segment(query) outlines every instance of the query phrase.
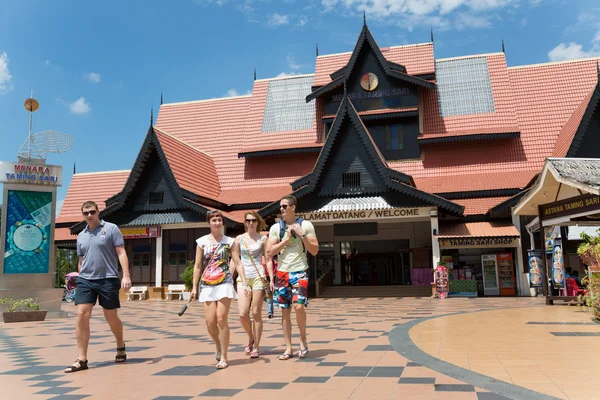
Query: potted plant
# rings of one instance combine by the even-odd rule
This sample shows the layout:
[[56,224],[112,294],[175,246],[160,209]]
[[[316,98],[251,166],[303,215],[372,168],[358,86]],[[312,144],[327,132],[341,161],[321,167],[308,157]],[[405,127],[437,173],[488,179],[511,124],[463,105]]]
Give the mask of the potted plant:
[[181,275],[182,280],[183,280],[186,287],[187,292],[183,292],[183,300],[189,300],[190,293],[192,289],[193,285],[194,260],[189,260],[187,263],[186,269],[184,271]]
[[44,321],[47,313],[47,311],[40,311],[40,307],[36,300],[31,298],[21,299],[3,298],[5,299],[0,299],[0,304],[4,304],[6,306],[6,310],[3,314],[4,323],[21,322]]
[[594,314],[593,321],[600,323],[600,273],[596,272],[593,272],[581,279],[582,284],[587,285],[583,295],[579,295],[578,298],[580,304],[583,309],[590,311]]
[[583,243],[578,246],[577,253],[584,264],[587,265],[590,272],[595,273],[600,272],[600,236],[590,236],[584,233],[581,233],[581,238],[583,239]]

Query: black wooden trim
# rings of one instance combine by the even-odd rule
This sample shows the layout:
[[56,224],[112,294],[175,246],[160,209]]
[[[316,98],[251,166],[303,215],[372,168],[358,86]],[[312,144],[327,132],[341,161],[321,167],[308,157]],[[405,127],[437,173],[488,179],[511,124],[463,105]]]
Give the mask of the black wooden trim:
[[429,81],[429,80],[433,80],[436,78],[435,73],[430,73],[428,74],[421,74],[411,75],[413,76],[417,78],[418,78]]
[[337,79],[317,89],[308,95],[306,96],[305,100],[307,103],[314,99],[315,99],[323,94],[328,92],[339,87],[340,86],[344,83],[344,79],[340,78]]
[[[504,197],[513,196],[521,192],[523,188],[511,188],[509,189],[496,189],[488,190],[470,191],[456,192],[434,193],[437,195],[446,199],[461,199],[474,198],[497,197]],[[468,175],[464,177],[468,180]]]
[[436,88],[435,84],[419,77],[413,76],[406,74],[406,67],[403,65],[388,61],[383,55],[381,51],[366,24],[365,24],[360,32],[359,37],[348,62],[345,66],[330,74],[332,81],[309,94],[306,98],[306,103],[338,87],[342,83],[348,80],[354,68],[356,61],[366,41],[369,44],[376,58],[386,75],[398,79],[423,87],[430,89]]
[[387,74],[392,77],[429,89],[434,89],[436,86],[436,84],[407,74],[399,71],[394,70],[390,70]]
[[310,173],[296,180],[291,183],[292,190],[296,190],[304,186],[309,185],[310,181],[314,180],[314,168]]
[[480,133],[467,135],[463,135],[453,136],[450,132],[447,137],[425,138],[419,138],[418,141],[421,144],[432,144],[443,143],[460,142],[478,140],[494,140],[503,139],[516,138],[520,137],[520,132],[508,132],[504,133]]
[[531,189],[526,189],[524,190],[492,208],[488,212],[489,215],[492,216],[503,213],[510,210],[510,208],[516,205]]
[[317,147],[308,147],[285,149],[279,149],[258,151],[242,152],[238,153],[238,158],[246,158],[264,156],[285,155],[290,154],[313,153],[317,153],[321,151],[322,146]]
[[583,117],[572,141],[569,149],[567,152],[566,157],[569,158],[575,157],[579,149],[591,122],[594,114],[597,108],[600,101],[600,75],[598,81],[593,94],[587,107]]
[[[419,113],[417,109],[414,111],[402,111],[386,113],[369,115],[358,115],[364,121],[378,120],[389,119],[403,118],[418,117]],[[332,122],[335,118],[335,116],[327,116],[322,118],[323,122]]]

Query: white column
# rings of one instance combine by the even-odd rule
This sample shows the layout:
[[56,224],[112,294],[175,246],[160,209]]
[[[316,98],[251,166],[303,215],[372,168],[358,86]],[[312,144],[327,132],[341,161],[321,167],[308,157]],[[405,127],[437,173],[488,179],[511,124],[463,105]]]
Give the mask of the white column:
[[441,258],[440,253],[439,241],[436,235],[439,235],[439,230],[437,210],[430,211],[431,231],[432,250],[433,256],[433,268],[436,268]]
[[[523,269],[525,271],[529,270],[522,267],[527,264],[523,260],[522,241],[519,237],[519,246],[517,249],[517,256],[515,262],[515,269],[517,292],[517,296],[534,296],[535,288],[533,291],[529,289],[529,277],[528,273],[524,273],[519,271],[519,269]],[[521,228],[520,219],[519,215],[514,215],[511,211],[513,225],[516,227],[519,232],[521,232]],[[533,247],[533,234],[529,237],[532,239],[531,243]]]
[[155,287],[162,287],[162,261],[163,245],[162,230],[160,236],[156,238],[156,248],[155,271],[155,277],[156,281],[155,283]]

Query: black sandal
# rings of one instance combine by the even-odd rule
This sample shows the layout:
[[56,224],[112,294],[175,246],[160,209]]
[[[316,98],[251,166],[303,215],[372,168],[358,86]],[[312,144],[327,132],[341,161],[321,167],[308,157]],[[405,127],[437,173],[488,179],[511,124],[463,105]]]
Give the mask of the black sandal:
[[125,362],[127,358],[127,354],[125,353],[126,349],[125,344],[123,347],[119,348],[117,348],[117,354],[115,360],[115,362],[120,363]]
[[[66,373],[71,373],[79,371],[88,369],[88,360],[83,361],[78,359],[73,363],[74,364],[63,371]],[[77,367],[76,364],[80,364]]]

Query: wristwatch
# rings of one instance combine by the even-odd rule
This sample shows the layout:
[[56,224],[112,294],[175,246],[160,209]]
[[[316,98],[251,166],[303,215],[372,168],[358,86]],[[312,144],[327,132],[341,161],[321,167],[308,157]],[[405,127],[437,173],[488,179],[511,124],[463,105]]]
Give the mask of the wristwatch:
[[305,233],[300,237],[305,238],[307,237],[307,234]]

